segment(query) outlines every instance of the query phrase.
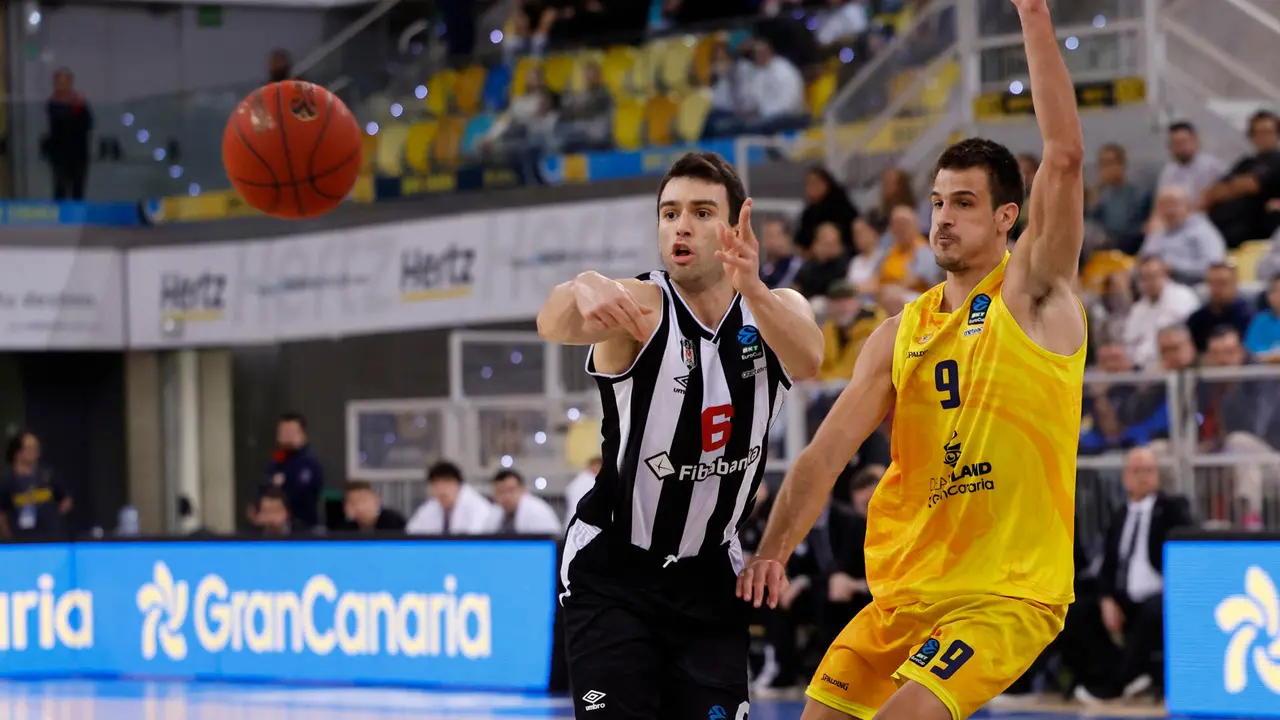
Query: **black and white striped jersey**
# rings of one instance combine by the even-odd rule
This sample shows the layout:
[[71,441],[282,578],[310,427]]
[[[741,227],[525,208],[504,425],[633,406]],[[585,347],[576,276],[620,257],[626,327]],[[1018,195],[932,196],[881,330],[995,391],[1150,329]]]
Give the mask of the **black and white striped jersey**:
[[721,548],[734,539],[742,520],[749,515],[765,469],[769,428],[779,415],[791,383],[774,352],[763,341],[742,298],[736,295],[717,329],[706,328],[685,304],[665,272],[654,272],[640,278],[657,284],[663,295],[662,322],[629,369],[619,375],[606,375],[595,370],[593,352],[587,356],[587,372],[597,379],[602,399],[603,466],[592,491],[577,507],[577,519],[661,557],[684,558]]

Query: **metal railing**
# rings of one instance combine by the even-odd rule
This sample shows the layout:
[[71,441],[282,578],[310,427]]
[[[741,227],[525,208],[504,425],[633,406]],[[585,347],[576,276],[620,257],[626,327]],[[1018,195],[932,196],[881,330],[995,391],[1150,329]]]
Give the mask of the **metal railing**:
[[[600,406],[594,383],[583,371],[584,348],[569,348],[543,343],[534,332],[454,332],[449,348],[453,393],[447,398],[352,401],[347,408],[347,476],[377,482],[387,503],[410,511],[425,496],[424,469],[429,462],[443,458],[454,459],[481,488],[499,468],[517,467],[538,492],[557,497],[582,467],[584,442],[590,455],[598,449]],[[1280,529],[1280,366],[1193,369],[1179,373],[1086,373],[1077,484],[1077,515],[1081,536],[1097,540],[1124,497],[1122,479],[1125,454],[1129,447],[1148,444],[1157,450],[1163,471],[1163,489],[1189,498],[1200,521],[1217,527]],[[770,437],[769,473],[783,474],[809,441],[845,383],[797,383]],[[1098,398],[1106,395],[1115,417],[1103,418],[1097,409]]]

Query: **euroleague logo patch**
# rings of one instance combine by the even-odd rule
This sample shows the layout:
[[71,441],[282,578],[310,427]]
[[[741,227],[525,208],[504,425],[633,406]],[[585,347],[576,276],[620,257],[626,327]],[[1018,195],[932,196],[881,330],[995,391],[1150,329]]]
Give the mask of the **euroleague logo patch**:
[[751,325],[745,325],[737,332],[737,337],[741,347],[741,359],[744,361],[750,361],[758,359],[764,356],[764,352],[762,346],[759,333],[756,327]]
[[968,325],[980,325],[984,323],[992,300],[988,294],[980,294],[972,299],[968,320]]
[[940,648],[940,642],[935,638],[929,638],[923,645],[918,652],[911,656],[911,662],[921,667],[927,666],[932,659],[936,656]]

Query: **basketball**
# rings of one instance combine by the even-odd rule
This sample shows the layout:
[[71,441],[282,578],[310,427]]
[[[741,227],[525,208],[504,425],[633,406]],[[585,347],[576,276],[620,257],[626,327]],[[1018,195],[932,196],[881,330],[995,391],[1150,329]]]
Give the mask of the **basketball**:
[[289,80],[270,84],[256,90],[239,103],[225,127],[222,151],[224,167],[232,184],[248,204],[273,217],[292,219],[314,218],[332,210],[348,195],[355,183],[361,166],[362,136],[355,117],[341,100],[325,89],[309,82]]

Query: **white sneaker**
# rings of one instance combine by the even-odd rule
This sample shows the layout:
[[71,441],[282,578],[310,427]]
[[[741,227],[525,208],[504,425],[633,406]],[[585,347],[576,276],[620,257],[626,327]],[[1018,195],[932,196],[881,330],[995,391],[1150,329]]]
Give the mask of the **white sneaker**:
[[1095,696],[1083,685],[1079,685],[1075,689],[1073,694],[1076,701],[1089,706],[1104,706],[1110,704],[1111,701],[1099,698]]
[[1145,674],[1136,678],[1125,686],[1122,692],[1122,697],[1129,699],[1140,695],[1148,690],[1152,687],[1153,682],[1150,676]]
[[775,649],[771,646],[766,646],[764,650],[764,660],[760,672],[753,681],[753,690],[758,692],[765,689],[769,688],[777,678],[780,672],[780,667],[776,659],[776,654]]

